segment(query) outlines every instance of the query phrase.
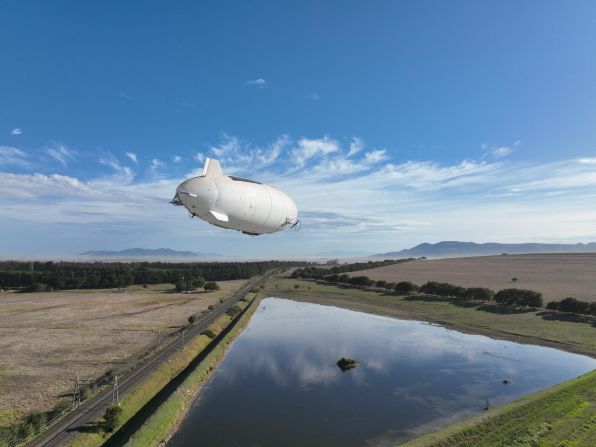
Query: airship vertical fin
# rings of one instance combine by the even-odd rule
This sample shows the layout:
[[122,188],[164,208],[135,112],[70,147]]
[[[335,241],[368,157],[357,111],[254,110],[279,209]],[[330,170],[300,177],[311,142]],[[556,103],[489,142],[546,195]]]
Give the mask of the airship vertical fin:
[[222,173],[220,165],[218,160],[207,158],[204,167],[203,171],[203,175],[207,177],[217,177],[222,175]]

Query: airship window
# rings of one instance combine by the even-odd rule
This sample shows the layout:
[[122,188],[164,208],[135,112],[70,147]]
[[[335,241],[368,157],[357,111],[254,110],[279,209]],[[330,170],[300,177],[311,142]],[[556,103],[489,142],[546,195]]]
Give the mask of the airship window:
[[237,181],[252,183],[259,184],[263,184],[260,182],[244,178],[233,176],[229,176],[232,180]]

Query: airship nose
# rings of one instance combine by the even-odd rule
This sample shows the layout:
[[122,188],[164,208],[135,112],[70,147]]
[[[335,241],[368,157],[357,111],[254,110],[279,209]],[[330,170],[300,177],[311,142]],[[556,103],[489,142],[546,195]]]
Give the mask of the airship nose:
[[180,184],[176,190],[176,199],[183,204],[191,213],[200,214],[206,213],[213,208],[213,205],[218,195],[218,191],[213,181],[210,179],[203,177],[189,179]]

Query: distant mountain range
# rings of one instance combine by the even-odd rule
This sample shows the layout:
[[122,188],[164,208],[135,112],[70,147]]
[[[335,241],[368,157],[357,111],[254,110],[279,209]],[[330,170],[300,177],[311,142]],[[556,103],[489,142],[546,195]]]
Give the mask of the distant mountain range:
[[214,254],[188,251],[178,251],[166,248],[152,249],[132,248],[130,249],[125,249],[118,251],[89,251],[79,254],[83,256],[96,257],[112,257],[135,258],[186,258],[209,257],[218,257]]
[[444,241],[435,244],[427,243],[423,243],[412,248],[399,251],[376,254],[370,257],[379,258],[397,258],[420,257],[437,258],[454,257],[485,256],[507,254],[527,254],[550,253],[587,253],[596,252],[596,243],[560,244],[527,243],[515,244],[485,243],[480,244],[471,242]]

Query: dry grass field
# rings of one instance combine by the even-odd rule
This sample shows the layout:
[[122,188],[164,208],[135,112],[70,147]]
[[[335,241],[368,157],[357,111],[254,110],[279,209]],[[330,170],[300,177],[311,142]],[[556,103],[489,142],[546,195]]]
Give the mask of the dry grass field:
[[244,280],[218,282],[221,291],[206,293],[202,292],[189,294],[171,293],[172,285],[155,285],[145,289],[139,286],[132,286],[122,291],[103,290],[83,291],[65,291],[46,293],[0,293],[0,403],[0,425],[6,424],[30,411],[51,409],[63,396],[72,390],[74,376],[95,378],[134,355],[148,349],[157,342],[157,331],[164,334],[175,330],[187,322],[188,316],[206,309],[209,305],[229,296],[244,284]]
[[[543,293],[545,301],[559,300],[569,296],[588,301],[596,301],[596,254],[538,254],[534,255],[516,255],[458,258],[417,261],[349,273],[353,276],[365,275],[374,280],[385,280],[390,282],[407,281],[420,285],[428,281],[446,282],[466,287],[487,287],[497,291],[501,289],[515,287],[535,290]],[[513,277],[518,278],[518,282],[512,282]]]

